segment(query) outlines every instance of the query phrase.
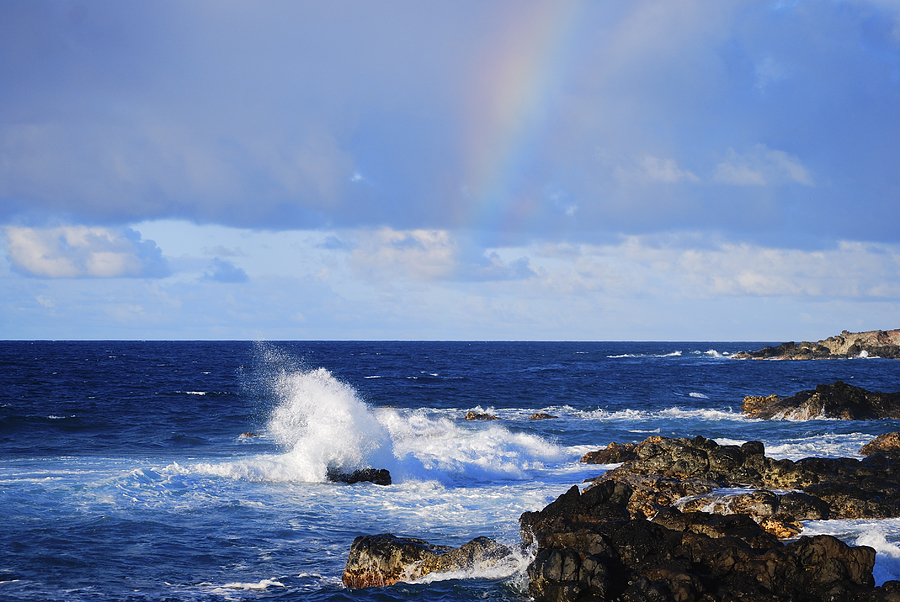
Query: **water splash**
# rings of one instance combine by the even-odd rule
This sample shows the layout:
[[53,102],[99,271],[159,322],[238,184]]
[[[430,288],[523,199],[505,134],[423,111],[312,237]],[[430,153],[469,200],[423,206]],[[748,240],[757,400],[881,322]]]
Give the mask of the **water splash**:
[[365,468],[385,468],[391,472],[394,483],[409,481],[436,481],[445,485],[496,479],[528,479],[531,473],[568,457],[563,449],[533,434],[513,432],[501,425],[471,424],[432,412],[370,407],[354,387],[341,381],[325,368],[310,368],[277,348],[259,344],[257,350],[259,368],[256,385],[267,390],[262,396],[270,401],[266,434],[282,451],[280,455],[241,460],[216,467],[206,466],[205,470],[233,478],[270,481],[323,482],[329,470],[348,472]]

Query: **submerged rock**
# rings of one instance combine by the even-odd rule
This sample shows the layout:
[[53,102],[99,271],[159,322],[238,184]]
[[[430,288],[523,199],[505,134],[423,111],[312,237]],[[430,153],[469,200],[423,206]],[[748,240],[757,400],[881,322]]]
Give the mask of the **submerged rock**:
[[795,419],[834,418],[847,420],[900,419],[900,392],[894,393],[873,392],[838,381],[829,385],[819,385],[813,390],[806,390],[786,398],[774,394],[767,397],[755,396],[745,397],[742,403],[742,411],[751,418],[766,419],[780,418]]
[[431,573],[458,570],[470,570],[480,564],[492,565],[509,555],[510,549],[487,537],[478,537],[457,548],[434,545],[422,539],[397,537],[391,534],[359,536],[353,542],[342,578],[343,585],[350,588],[381,587],[388,586],[400,581],[412,581]]
[[478,413],[473,411],[469,411],[465,416],[465,420],[496,420],[500,418],[498,416],[487,413]]
[[377,469],[369,468],[356,470],[350,473],[343,473],[334,469],[328,468],[326,476],[329,481],[352,484],[362,482],[371,482],[378,485],[392,485],[392,480],[390,473],[387,469]]
[[528,417],[531,420],[538,420],[555,419],[559,417],[557,416],[542,412],[534,413]]

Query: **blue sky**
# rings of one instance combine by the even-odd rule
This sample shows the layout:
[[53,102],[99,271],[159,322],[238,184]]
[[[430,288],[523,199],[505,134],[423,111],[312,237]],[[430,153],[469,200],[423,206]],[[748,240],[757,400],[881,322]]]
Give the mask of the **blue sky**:
[[900,2],[893,0],[546,2],[154,2],[9,0],[0,8],[0,339],[369,339],[562,340],[816,340],[848,330],[900,328]]

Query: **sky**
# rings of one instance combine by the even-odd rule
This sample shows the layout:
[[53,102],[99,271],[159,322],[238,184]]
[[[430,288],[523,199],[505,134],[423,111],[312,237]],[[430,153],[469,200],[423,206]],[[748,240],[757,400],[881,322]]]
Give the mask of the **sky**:
[[4,0],[0,10],[0,339],[481,340],[575,340],[780,341],[819,340],[841,332],[900,328],[900,0],[719,0],[370,2],[359,0],[122,2],[118,0]]

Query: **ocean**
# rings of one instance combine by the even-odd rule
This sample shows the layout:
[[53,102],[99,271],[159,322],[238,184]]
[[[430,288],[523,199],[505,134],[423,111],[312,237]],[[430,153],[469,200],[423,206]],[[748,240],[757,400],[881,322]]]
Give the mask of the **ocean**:
[[[754,421],[741,416],[740,405],[745,395],[787,395],[839,380],[871,390],[900,392],[900,362],[878,358],[808,361],[731,360],[731,354],[780,342],[256,342],[5,341],[0,350],[0,600],[68,601],[421,600],[527,600],[524,570],[530,560],[527,550],[488,570],[428,576],[419,582],[362,590],[344,589],[340,579],[352,540],[362,534],[392,533],[455,546],[481,535],[518,545],[518,517],[523,511],[538,510],[571,487],[610,468],[578,462],[583,454],[616,442],[638,442],[651,435],[708,437],[724,445],[759,439],[773,458],[858,457],[859,448],[879,434],[900,429],[896,421]],[[805,523],[804,534],[826,533],[876,548],[876,582],[900,578],[900,519],[877,521],[820,521]],[[347,471],[368,466],[391,470],[393,485],[331,483],[324,478],[329,467]],[[465,421],[468,411],[495,414],[498,421]],[[531,421],[537,411],[558,417]]]

